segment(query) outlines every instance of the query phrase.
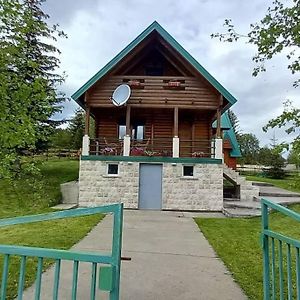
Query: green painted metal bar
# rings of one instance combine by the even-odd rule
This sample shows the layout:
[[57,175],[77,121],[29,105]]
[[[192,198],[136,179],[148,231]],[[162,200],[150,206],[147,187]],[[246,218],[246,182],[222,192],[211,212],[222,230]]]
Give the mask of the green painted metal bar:
[[113,277],[114,277],[113,284],[113,288],[111,292],[110,293],[110,300],[119,300],[120,273],[121,259],[122,239],[123,217],[123,204],[121,204],[118,208],[114,215],[113,226],[114,229],[113,232],[112,255],[113,263],[112,262],[114,272]]
[[81,160],[86,161],[105,161],[118,162],[122,161],[127,162],[144,162],[155,163],[153,162],[162,163],[187,163],[215,164],[222,164],[222,160],[221,159],[211,158],[187,158],[189,157],[184,158],[162,157],[137,156],[115,156],[93,155],[89,155],[87,156],[81,156]]
[[291,300],[293,299],[293,291],[292,280],[291,263],[291,249],[289,244],[287,244],[287,271],[288,289],[288,299]]
[[95,300],[96,292],[96,288],[97,272],[97,264],[95,263],[92,264],[92,268],[91,285],[90,296],[90,300]]
[[1,295],[0,299],[6,299],[6,293],[7,285],[9,270],[9,260],[10,256],[9,254],[5,254],[4,256],[3,269],[2,274],[1,291]]
[[99,213],[106,213],[118,211],[117,210],[120,204],[111,204],[113,205],[102,206],[90,208],[80,208],[69,210],[51,213],[26,216],[21,217],[9,218],[1,220],[0,221],[0,227],[13,225],[30,223],[44,221],[59,219],[65,218],[82,216],[91,215]]
[[70,260],[72,261],[76,260],[84,262],[91,262],[108,264],[112,264],[112,257],[107,255],[100,255],[93,253],[80,252],[76,252],[65,250],[50,249],[44,248],[30,247],[18,246],[4,245],[0,245],[0,253],[6,254],[31,256],[47,258],[66,260]]
[[296,240],[292,238],[287,237],[279,233],[277,233],[271,230],[264,230],[263,233],[268,236],[271,237],[276,238],[274,239],[280,240],[285,243],[295,247],[299,247],[300,249],[300,241]]
[[42,257],[38,257],[37,275],[36,276],[35,294],[35,300],[40,300],[41,288],[42,273],[43,269],[43,259]]
[[24,283],[25,279],[26,263],[26,256],[21,256],[20,269],[19,279],[18,288],[18,295],[17,299],[20,300],[24,299],[23,298]]
[[300,300],[300,267],[299,263],[300,265],[299,256],[299,248],[296,248],[296,286],[297,296],[297,300]]
[[282,241],[279,240],[278,242],[279,242],[278,256],[279,260],[279,288],[280,300],[284,300],[284,282],[283,277],[284,279],[283,266],[283,262],[282,245]]
[[270,201],[265,199],[262,199],[261,201],[262,205],[264,204],[271,208],[284,214],[300,222],[300,214],[293,211],[283,206]]
[[59,260],[56,260],[55,267],[54,282],[53,291],[53,300],[57,300],[58,298],[59,286],[60,274],[61,264],[61,260],[57,259]]
[[73,271],[72,288],[72,298],[70,299],[75,300],[77,299],[77,291],[78,275],[78,271],[79,263],[78,261],[74,261],[73,266]]
[[276,280],[275,263],[275,251],[274,238],[271,238],[271,263],[272,281],[272,299],[275,300],[276,296]]
[[269,261],[269,239],[268,235],[265,234],[265,231],[268,230],[269,223],[268,214],[268,207],[266,203],[262,203],[262,221],[263,241],[262,239],[263,245],[263,282],[264,300],[269,300],[270,298],[269,284],[270,282]]

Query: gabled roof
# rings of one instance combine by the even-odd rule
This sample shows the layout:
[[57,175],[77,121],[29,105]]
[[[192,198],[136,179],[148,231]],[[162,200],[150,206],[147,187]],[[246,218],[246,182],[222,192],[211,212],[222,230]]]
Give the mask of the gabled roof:
[[[233,128],[232,124],[229,117],[228,112],[226,112],[222,114],[221,119],[221,127],[224,131],[224,141],[225,139],[229,140],[230,143],[232,148],[230,152],[230,156],[233,157],[242,157],[238,141],[237,140],[236,135]],[[217,127],[217,121],[215,120],[212,125],[213,129]]]
[[115,66],[127,55],[140,43],[148,36],[154,31],[155,31],[165,40],[191,64],[206,80],[228,100],[229,104],[226,108],[227,109],[237,101],[218,81],[181,46],[156,20],[149,26],[127,46],[117,55],[100,70],[72,95],[71,97],[81,105],[79,98],[92,86],[100,79],[105,75]]
[[228,112],[226,112],[222,114],[221,119],[221,123],[222,125],[222,120],[224,124],[229,125],[229,129],[224,131],[224,139],[228,139],[230,141],[232,148],[230,152],[230,156],[233,157],[242,157],[238,141],[237,140],[236,135],[233,128],[232,124],[229,117]]

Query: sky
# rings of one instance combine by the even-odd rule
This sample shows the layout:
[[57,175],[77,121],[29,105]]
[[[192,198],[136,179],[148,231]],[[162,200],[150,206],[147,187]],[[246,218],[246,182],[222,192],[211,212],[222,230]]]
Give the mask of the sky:
[[[225,32],[223,25],[225,19],[232,19],[238,32],[247,33],[250,28],[249,24],[258,21],[264,16],[272,1],[266,0],[254,0],[250,1],[234,0],[154,0],[150,1],[144,0],[47,0],[44,5],[44,11],[50,15],[49,22],[59,24],[61,29],[68,35],[68,39],[59,39],[56,46],[61,50],[60,58],[61,62],[60,71],[66,73],[67,77],[62,89],[69,97],[148,26],[155,20],[159,22],[188,52],[228,90],[239,100],[232,108],[239,120],[241,133],[254,133],[260,141],[261,147],[270,144],[270,139],[275,135],[279,142],[290,141],[292,137],[287,135],[282,129],[271,130],[265,134],[261,128],[271,119],[279,115],[283,109],[283,101],[288,99],[293,101],[294,106],[300,107],[299,88],[295,89],[292,85],[296,77],[291,75],[287,68],[287,61],[284,56],[277,57],[266,64],[267,72],[259,74],[256,78],[251,75],[254,65],[252,58],[255,53],[255,47],[242,41],[237,43],[223,43],[210,37],[211,33]],[[75,110],[78,106],[73,100],[65,103],[61,117],[68,119],[73,115]]]

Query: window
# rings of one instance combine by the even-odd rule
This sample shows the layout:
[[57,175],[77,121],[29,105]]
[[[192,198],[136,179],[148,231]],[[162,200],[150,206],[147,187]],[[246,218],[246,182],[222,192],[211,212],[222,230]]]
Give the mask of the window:
[[124,137],[126,134],[126,125],[119,125],[119,129],[118,127],[119,131],[118,129],[119,135],[119,140],[124,139]]
[[133,125],[132,132],[132,139],[139,141],[142,141],[144,139],[145,127],[144,125],[135,125],[134,127]]
[[192,177],[194,174],[194,167],[192,166],[183,166],[183,176],[187,176]]
[[118,164],[108,164],[108,172],[107,170],[108,175],[117,175],[118,173]]

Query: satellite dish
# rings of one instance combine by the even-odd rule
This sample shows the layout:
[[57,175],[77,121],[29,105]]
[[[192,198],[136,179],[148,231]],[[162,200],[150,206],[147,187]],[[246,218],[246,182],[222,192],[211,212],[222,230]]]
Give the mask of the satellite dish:
[[115,106],[121,106],[125,104],[128,100],[130,96],[131,92],[129,85],[125,84],[121,84],[115,89],[111,98],[110,98]]

